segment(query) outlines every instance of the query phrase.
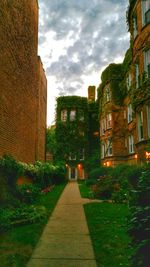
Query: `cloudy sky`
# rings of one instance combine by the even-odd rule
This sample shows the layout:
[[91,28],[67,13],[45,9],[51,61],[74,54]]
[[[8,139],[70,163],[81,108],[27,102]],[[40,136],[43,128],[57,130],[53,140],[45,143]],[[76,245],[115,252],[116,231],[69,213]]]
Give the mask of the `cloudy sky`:
[[122,61],[125,53],[129,46],[129,35],[126,24],[126,11],[128,4],[128,0],[39,0],[39,50],[38,52],[42,59],[48,82],[48,101],[47,124],[49,125],[54,122],[55,104],[55,99],[57,96],[68,95],[74,95],[87,96],[87,87],[90,85],[94,85],[98,86],[100,82],[100,77],[101,73],[107,65],[113,62],[117,63]]

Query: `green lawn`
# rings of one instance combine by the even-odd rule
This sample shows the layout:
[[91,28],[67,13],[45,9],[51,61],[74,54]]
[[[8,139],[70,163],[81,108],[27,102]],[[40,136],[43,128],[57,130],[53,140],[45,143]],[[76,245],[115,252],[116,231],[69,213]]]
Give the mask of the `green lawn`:
[[93,194],[90,189],[90,188],[91,187],[86,185],[86,180],[79,180],[78,183],[80,191],[81,197],[84,198],[93,198]]
[[87,220],[92,241],[94,249],[98,267],[129,267],[130,263],[129,258],[132,252],[132,248],[129,245],[130,239],[127,233],[127,216],[129,215],[129,211],[127,206],[122,204],[102,203],[93,203],[91,204],[86,204],[84,207]]
[[[2,234],[0,240],[0,267],[24,267],[29,259],[32,253],[34,248],[37,243],[45,225],[47,221],[46,219],[44,222],[22,226],[17,227]],[[52,212],[65,186],[65,184],[61,185],[59,185],[55,186],[53,190],[49,193],[46,195],[42,195],[37,204],[45,206],[47,208],[49,216]]]

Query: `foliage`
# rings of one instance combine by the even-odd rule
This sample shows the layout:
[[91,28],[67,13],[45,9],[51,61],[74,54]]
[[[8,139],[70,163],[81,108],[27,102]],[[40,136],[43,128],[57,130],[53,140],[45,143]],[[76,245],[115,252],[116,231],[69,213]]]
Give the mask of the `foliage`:
[[54,156],[56,152],[56,147],[57,145],[56,141],[55,128],[51,127],[50,127],[46,129],[46,151],[52,153]]
[[101,167],[96,168],[89,172],[89,178],[92,179],[99,179],[101,177],[108,175],[112,169],[111,167],[105,167],[101,166]]
[[111,199],[113,190],[114,190],[113,185],[113,181],[111,177],[110,176],[106,176],[106,177],[101,178],[96,184],[92,186],[92,190],[96,198],[103,199]]
[[0,160],[0,174],[5,178],[7,183],[12,190],[13,190],[16,184],[16,181],[19,176],[23,173],[23,169],[22,167],[12,156],[8,155],[4,155]]
[[149,262],[150,240],[150,204],[149,206],[150,200],[150,164],[142,173],[137,186],[132,193],[132,199],[130,203],[131,216],[129,224],[130,225],[129,232],[131,234],[132,238],[132,245],[136,247],[136,251],[132,259],[133,261],[133,265],[131,266],[143,267],[147,267],[149,266]]
[[46,218],[47,215],[46,210],[43,206],[29,206],[23,205],[23,206],[13,209],[1,209],[0,212],[0,231],[6,230],[16,225],[16,226],[26,224],[32,223],[39,222]]
[[[56,161],[58,160],[62,160],[67,161],[69,158],[70,153],[77,153],[79,154],[80,149],[83,148],[85,149],[85,154],[87,154],[88,148],[88,112],[87,98],[83,97],[71,96],[67,96],[65,97],[61,97],[57,98],[57,111],[56,132],[57,149],[56,154],[57,156]],[[68,116],[66,121],[65,122],[61,121],[61,112],[63,109],[67,109],[67,112]],[[76,111],[76,117],[74,121],[70,121],[69,117],[70,111],[73,109],[77,110]],[[84,117],[83,121],[79,119],[82,113]],[[79,157],[77,154],[77,158],[76,161],[79,161]]]
[[33,204],[37,199],[40,195],[40,189],[37,185],[33,184],[22,184],[24,185],[19,185],[17,189],[19,196],[20,199],[26,203],[31,204]]
[[130,242],[130,238],[127,233],[127,218],[129,215],[129,211],[127,206],[123,204],[98,203],[97,203],[88,204],[84,205],[85,212],[92,241],[97,262],[98,267],[104,266],[109,267],[117,267],[121,266],[126,267],[130,267],[130,263],[129,259],[132,254],[132,247],[128,245]]
[[[11,228],[7,231],[6,232],[2,231],[0,241],[0,251],[1,249],[0,258],[0,266],[18,266],[25,267],[34,249],[37,244],[40,237],[44,228],[48,218],[54,209],[55,206],[65,186],[65,184],[61,184],[54,187],[54,188],[50,193],[46,194],[42,194],[38,199],[36,205],[37,206],[39,207],[44,206],[47,211],[46,213],[46,217],[44,220],[44,216],[39,220],[38,218],[31,224],[18,225],[18,227],[13,227],[11,230]],[[5,218],[4,221],[4,226],[6,230]],[[2,213],[0,211],[0,217]],[[38,211],[36,207],[37,212],[38,214]]]

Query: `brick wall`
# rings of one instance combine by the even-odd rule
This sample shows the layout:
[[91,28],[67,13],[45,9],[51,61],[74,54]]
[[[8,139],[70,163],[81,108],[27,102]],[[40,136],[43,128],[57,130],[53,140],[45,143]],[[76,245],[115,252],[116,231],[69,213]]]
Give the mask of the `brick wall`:
[[11,154],[18,160],[26,162],[33,162],[37,159],[36,155],[37,135],[37,130],[38,84],[38,63],[37,52],[38,30],[38,8],[36,0],[1,0],[0,3],[0,157],[5,153]]

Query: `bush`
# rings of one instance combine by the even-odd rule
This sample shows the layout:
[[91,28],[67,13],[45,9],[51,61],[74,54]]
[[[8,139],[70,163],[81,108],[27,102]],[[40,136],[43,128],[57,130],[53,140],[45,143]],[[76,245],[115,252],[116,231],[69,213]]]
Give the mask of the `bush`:
[[53,184],[59,184],[64,182],[65,180],[66,170],[64,166],[60,165],[56,165],[52,180]]
[[145,168],[145,170],[142,174],[136,187],[132,193],[133,197],[130,203],[131,216],[129,224],[129,232],[132,237],[133,241],[132,245],[136,247],[136,251],[133,257],[133,265],[131,266],[144,267],[149,267],[149,262],[150,240],[150,164],[149,166]]
[[110,167],[100,167],[95,169],[94,169],[90,172],[89,173],[89,179],[99,179],[99,178],[107,175],[111,172],[112,168]]
[[14,226],[22,225],[31,223],[40,222],[46,219],[47,215],[47,212],[45,207],[43,206],[32,206],[34,205],[27,206],[25,205],[15,209],[0,209],[0,231],[3,231],[8,229]]
[[105,199],[111,199],[112,194],[113,190],[113,183],[112,178],[108,176],[109,177],[104,177],[100,179],[97,183],[98,184],[96,184],[92,186],[92,190],[96,198]]
[[7,183],[10,188],[11,189],[13,190],[16,185],[16,182],[19,176],[23,174],[23,168],[12,156],[8,155],[4,155],[0,160],[0,170],[1,176],[3,176],[6,180]]
[[26,203],[31,204],[35,202],[39,196],[40,194],[40,189],[37,185],[31,184],[24,184],[19,186],[18,185],[18,190],[17,190],[19,194],[18,195],[19,198]]

